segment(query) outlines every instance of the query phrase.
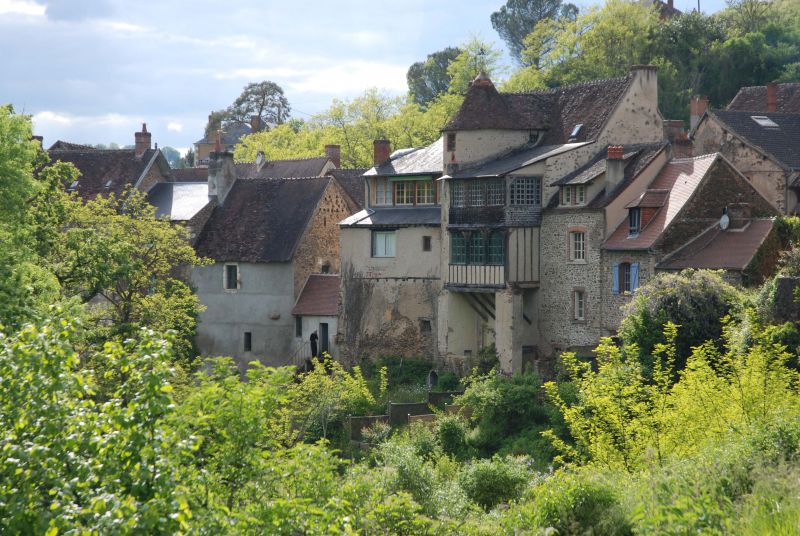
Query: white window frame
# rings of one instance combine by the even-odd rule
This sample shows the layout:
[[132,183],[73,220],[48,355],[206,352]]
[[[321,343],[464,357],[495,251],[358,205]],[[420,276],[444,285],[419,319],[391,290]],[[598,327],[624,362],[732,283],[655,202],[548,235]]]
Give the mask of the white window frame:
[[391,182],[386,178],[377,178],[375,182],[376,186],[375,199],[375,206],[391,206],[393,203],[393,190]]
[[[223,289],[227,291],[238,291],[241,287],[241,272],[238,263],[226,263],[223,265],[222,280]],[[228,275],[229,267],[236,267],[236,286],[232,288],[228,286]]]
[[[568,237],[569,243],[569,258],[570,262],[579,263],[586,263],[586,232],[581,230],[571,230]],[[577,240],[579,236],[581,240]]]
[[381,231],[373,230],[371,234],[371,256],[374,258],[392,258],[396,256],[396,231]]
[[585,185],[578,185],[574,188],[576,189],[575,196],[575,201],[576,205],[584,205],[586,197],[586,189]]
[[573,319],[577,321],[585,321],[586,317],[586,292],[582,289],[575,289],[573,292]]

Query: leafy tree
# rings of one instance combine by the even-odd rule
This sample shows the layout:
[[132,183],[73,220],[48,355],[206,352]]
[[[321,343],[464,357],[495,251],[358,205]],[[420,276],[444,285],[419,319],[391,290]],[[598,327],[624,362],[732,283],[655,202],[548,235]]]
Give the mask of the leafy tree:
[[229,121],[228,109],[212,111],[209,116],[204,132],[206,139],[213,139],[217,131],[222,129],[224,123]]
[[448,47],[442,50],[428,55],[426,60],[412,64],[407,73],[407,79],[409,90],[409,94],[414,102],[421,106],[425,106],[438,96],[447,92],[452,77],[448,74],[449,64],[461,53],[460,49],[453,47]]
[[289,118],[291,107],[281,87],[272,81],[263,81],[257,83],[253,82],[246,85],[241,93],[228,109],[211,112],[205,131],[207,137],[211,136],[228,122],[242,122],[249,123],[252,116],[258,116],[263,125],[281,125]]
[[178,150],[168,146],[160,148],[160,149],[169,163],[171,168],[175,169],[178,168],[186,167],[186,164],[184,160],[181,156]]
[[449,88],[450,93],[465,95],[471,83],[482,71],[489,78],[501,74],[500,59],[502,54],[489,43],[482,41],[474,37],[460,47],[461,52],[449,65],[447,71],[451,80]]
[[511,55],[516,61],[522,64],[527,64],[522,52],[525,47],[524,40],[531,33],[538,22],[547,19],[555,20],[560,17],[568,19],[574,19],[578,12],[578,8],[570,3],[565,4],[560,0],[507,0],[506,4],[497,11],[491,14],[491,22],[493,27],[507,44]]

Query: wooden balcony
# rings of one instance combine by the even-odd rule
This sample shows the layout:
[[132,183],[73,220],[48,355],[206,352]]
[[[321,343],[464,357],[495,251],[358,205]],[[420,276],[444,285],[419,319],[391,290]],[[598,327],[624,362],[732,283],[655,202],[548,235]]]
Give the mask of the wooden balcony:
[[478,288],[497,289],[506,287],[506,275],[507,269],[505,265],[482,265],[448,264],[448,276],[446,282],[446,286],[450,287],[471,288]]

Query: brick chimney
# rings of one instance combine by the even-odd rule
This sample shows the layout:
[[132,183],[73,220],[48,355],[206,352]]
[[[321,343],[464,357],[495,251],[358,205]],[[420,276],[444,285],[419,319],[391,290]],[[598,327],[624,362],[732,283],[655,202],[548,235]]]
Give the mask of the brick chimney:
[[695,128],[705,113],[708,107],[708,97],[701,95],[695,95],[691,98],[690,105],[690,129],[695,129]]
[[332,161],[336,168],[341,168],[341,152],[340,145],[336,144],[330,144],[325,146],[325,153],[326,157]]
[[151,133],[147,132],[146,123],[142,123],[142,132],[135,132],[135,157],[140,158],[145,152],[151,148]]
[[772,113],[777,112],[777,102],[778,98],[777,96],[778,84],[774,81],[767,84],[767,112]]
[[606,185],[606,195],[611,194],[624,179],[625,163],[623,158],[624,152],[624,146],[609,145],[607,153],[605,185]]
[[374,140],[373,144],[374,150],[374,166],[377,167],[387,162],[390,158],[391,152],[391,148],[389,140]]
[[732,203],[727,206],[727,213],[730,219],[729,229],[740,229],[745,227],[750,222],[751,218],[752,206],[748,203]]
[[254,115],[249,118],[250,120],[251,132],[256,133],[254,132],[259,132],[262,130],[263,124],[259,115]]

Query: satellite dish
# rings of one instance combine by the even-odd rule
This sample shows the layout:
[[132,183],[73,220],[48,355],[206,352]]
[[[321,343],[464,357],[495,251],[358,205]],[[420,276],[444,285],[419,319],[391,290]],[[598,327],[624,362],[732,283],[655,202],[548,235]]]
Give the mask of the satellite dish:
[[720,219],[719,223],[720,229],[724,231],[725,230],[729,227],[730,222],[730,218],[727,214],[723,214]]

